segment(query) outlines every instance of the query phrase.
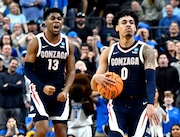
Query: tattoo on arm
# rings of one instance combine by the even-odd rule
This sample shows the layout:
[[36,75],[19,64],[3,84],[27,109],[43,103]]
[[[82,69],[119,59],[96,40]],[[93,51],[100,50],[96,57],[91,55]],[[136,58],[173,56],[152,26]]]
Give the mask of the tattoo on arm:
[[152,48],[146,45],[143,47],[143,54],[145,62],[144,61],[145,69],[151,68],[149,69],[155,69],[155,58],[156,60],[154,52]]

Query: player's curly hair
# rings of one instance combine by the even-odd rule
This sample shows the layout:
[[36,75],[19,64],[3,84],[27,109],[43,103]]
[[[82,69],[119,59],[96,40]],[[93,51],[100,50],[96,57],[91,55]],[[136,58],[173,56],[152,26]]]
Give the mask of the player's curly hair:
[[63,15],[62,9],[61,11],[59,8],[47,8],[49,9],[45,10],[43,17],[44,20],[46,20],[48,16],[52,13],[59,13],[63,18],[64,13]]
[[112,23],[115,29],[116,25],[118,25],[118,20],[122,17],[126,16],[130,16],[134,19],[136,27],[137,28],[139,21],[138,17],[135,12],[134,12],[131,10],[122,10],[118,12],[117,12],[113,19]]

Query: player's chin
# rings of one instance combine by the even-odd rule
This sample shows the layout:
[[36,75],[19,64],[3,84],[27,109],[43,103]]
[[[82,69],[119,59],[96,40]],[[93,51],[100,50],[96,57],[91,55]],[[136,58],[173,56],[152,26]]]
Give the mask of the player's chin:
[[55,36],[58,36],[60,34],[60,30],[58,31],[54,31],[51,33]]
[[133,36],[133,34],[129,33],[128,32],[125,36],[128,38],[134,37]]

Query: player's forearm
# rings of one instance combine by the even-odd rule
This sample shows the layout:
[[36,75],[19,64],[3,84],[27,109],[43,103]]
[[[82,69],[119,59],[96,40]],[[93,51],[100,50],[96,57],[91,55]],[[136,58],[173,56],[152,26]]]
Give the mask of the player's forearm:
[[41,88],[39,89],[42,89],[43,92],[43,89],[45,85],[46,84],[44,84],[39,80],[35,74],[34,75],[33,68],[34,64],[29,62],[25,62],[24,71],[24,72],[28,79],[31,79],[29,80],[37,86]]
[[155,70],[151,69],[147,69],[145,70],[146,78],[146,91],[148,99],[148,104],[154,104],[154,99],[156,88],[156,79]]

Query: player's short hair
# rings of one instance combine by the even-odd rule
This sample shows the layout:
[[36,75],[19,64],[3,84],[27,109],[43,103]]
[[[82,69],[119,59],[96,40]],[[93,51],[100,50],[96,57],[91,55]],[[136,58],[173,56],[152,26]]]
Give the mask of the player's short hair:
[[122,11],[118,11],[113,19],[112,23],[115,29],[116,25],[118,25],[118,20],[122,17],[126,16],[130,16],[134,19],[136,27],[137,28],[139,22],[138,17],[136,14],[136,13],[131,10],[120,10]]
[[63,15],[62,9],[61,11],[59,8],[49,8],[44,12],[43,19],[46,20],[48,16],[52,13],[59,13],[63,18],[64,13]]

